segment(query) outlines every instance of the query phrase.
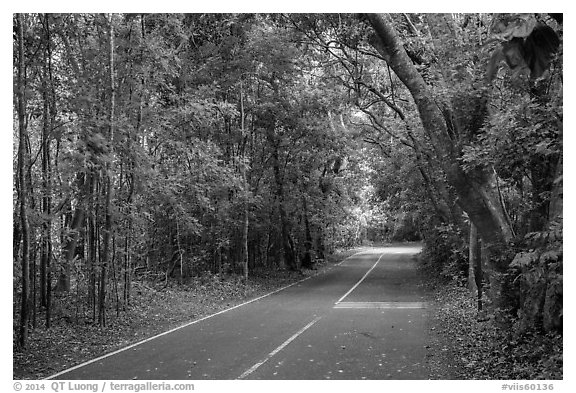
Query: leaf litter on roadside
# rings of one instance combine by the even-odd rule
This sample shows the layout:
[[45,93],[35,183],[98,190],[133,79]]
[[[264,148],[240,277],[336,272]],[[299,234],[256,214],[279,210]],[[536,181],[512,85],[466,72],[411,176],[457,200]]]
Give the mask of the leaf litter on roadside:
[[511,380],[562,379],[562,337],[558,335],[545,335],[527,334],[517,338],[497,325],[492,318],[487,321],[479,322],[476,317],[477,312],[475,301],[466,288],[449,285],[435,286],[434,293],[435,304],[431,318],[432,345],[430,346],[428,359],[434,379],[506,379]]

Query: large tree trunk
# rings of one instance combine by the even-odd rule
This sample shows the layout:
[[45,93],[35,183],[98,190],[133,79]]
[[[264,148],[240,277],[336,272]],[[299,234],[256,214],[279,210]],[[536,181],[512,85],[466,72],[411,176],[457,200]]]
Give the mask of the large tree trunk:
[[460,152],[449,130],[444,116],[427,85],[412,63],[393,27],[389,16],[380,14],[368,14],[367,18],[374,29],[377,39],[372,41],[373,45],[386,60],[397,76],[409,90],[417,107],[423,127],[433,146],[437,157],[441,158],[441,164],[449,184],[455,189],[460,205],[477,227],[482,239],[491,244],[500,244],[510,241],[514,235],[499,195],[496,191],[495,176],[486,170],[478,170],[473,174],[466,174],[458,162]]

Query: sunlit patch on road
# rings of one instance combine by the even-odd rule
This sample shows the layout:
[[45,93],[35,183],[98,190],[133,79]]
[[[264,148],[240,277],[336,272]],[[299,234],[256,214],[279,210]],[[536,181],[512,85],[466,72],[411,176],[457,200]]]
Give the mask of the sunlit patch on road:
[[403,245],[404,246],[392,247],[375,248],[372,252],[376,253],[387,254],[393,254],[412,255],[419,254],[422,250],[422,245],[413,245],[409,246]]

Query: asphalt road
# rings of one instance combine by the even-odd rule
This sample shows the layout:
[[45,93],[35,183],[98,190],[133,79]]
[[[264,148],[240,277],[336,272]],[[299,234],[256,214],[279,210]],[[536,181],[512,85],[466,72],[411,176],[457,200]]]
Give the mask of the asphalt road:
[[347,259],[326,273],[311,278],[266,297],[207,318],[55,375],[53,379],[160,380],[288,379],[299,380],[346,379],[350,380],[371,379],[427,379],[429,375],[425,363],[427,335],[427,311],[423,292],[420,287],[413,257],[420,249],[414,246],[392,246],[366,250]]

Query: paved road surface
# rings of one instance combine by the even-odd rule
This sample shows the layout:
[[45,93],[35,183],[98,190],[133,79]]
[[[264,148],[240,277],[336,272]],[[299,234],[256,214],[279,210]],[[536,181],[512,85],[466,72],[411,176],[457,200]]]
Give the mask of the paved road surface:
[[370,249],[346,259],[327,273],[313,277],[269,296],[208,318],[119,352],[54,376],[58,379],[154,380],[251,379],[428,379],[428,371],[425,363],[427,332],[426,326],[427,312],[423,292],[420,288],[413,257],[420,249],[414,246],[392,246]]

